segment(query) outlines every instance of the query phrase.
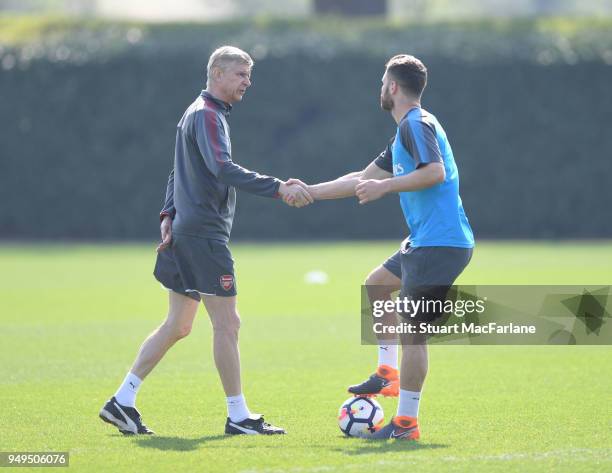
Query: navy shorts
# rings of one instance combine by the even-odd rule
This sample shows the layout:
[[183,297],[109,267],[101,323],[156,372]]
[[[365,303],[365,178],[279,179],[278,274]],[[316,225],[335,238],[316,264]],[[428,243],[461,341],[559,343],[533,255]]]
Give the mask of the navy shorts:
[[173,291],[190,297],[196,300],[200,300],[200,294],[229,297],[237,294],[234,270],[234,262],[226,242],[221,240],[202,238],[173,232],[172,245],[158,254],[154,272],[155,278],[165,287]]
[[401,253],[399,249],[385,261],[382,266],[392,273],[394,275],[400,279],[402,278],[401,257]]
[[[402,284],[400,294],[401,298],[407,297],[414,300],[439,301],[445,301],[448,293],[454,282],[468,264],[472,256],[473,248],[445,247],[411,247],[407,245],[400,251]],[[429,311],[412,314],[399,314],[405,318],[417,322],[432,322],[441,316],[443,312]],[[433,303],[430,307],[439,307]]]

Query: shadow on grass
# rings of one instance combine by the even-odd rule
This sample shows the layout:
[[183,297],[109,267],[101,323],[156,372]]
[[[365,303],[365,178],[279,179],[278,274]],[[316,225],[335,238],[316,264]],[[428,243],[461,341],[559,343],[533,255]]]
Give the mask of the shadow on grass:
[[377,453],[416,451],[441,449],[450,447],[450,445],[433,443],[426,443],[410,441],[400,441],[390,440],[386,441],[362,440],[354,443],[355,439],[345,438],[347,444],[346,448],[334,448],[334,451],[348,455],[361,455]]
[[[308,445],[309,449],[323,449],[351,456],[390,452],[401,452],[438,449],[451,447],[445,444],[399,441],[375,441],[342,437],[346,443],[345,447],[333,447],[327,444],[319,445]],[[200,448],[228,448],[227,442],[244,436],[231,436],[220,434],[191,438],[164,436],[129,436],[137,446],[147,449],[153,449],[163,451],[194,451]],[[270,444],[263,444],[259,441],[249,445],[241,444],[239,449],[275,449],[279,448],[275,441]],[[285,436],[279,436],[280,439]]]
[[136,444],[143,448],[149,448],[164,451],[189,451],[196,450],[202,445],[212,442],[224,439],[228,439],[228,436],[224,435],[203,436],[198,438],[186,438],[178,437],[156,436],[140,437],[134,438]]
[[[222,434],[218,435],[204,436],[197,438],[171,437],[167,436],[142,436],[134,437],[134,443],[140,447],[154,449],[162,451],[193,451],[202,447],[207,449],[222,448],[228,448],[228,442],[238,438],[246,436],[230,436]],[[279,445],[275,442],[262,445],[259,441],[249,445],[241,444],[239,448],[243,450],[246,449],[277,449]],[[280,439],[282,436],[274,436]]]

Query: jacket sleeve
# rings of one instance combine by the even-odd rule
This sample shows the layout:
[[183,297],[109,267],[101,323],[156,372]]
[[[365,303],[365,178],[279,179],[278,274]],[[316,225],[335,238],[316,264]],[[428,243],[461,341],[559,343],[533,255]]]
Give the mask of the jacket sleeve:
[[174,206],[174,169],[172,169],[169,175],[164,206],[160,213],[160,219],[163,219],[166,215],[174,219],[176,214],[176,210]]
[[278,197],[278,191],[281,181],[275,178],[257,173],[240,166],[232,161],[230,139],[221,117],[213,110],[204,109],[196,117],[195,123],[197,144],[207,167],[223,184],[236,187],[250,193],[266,197]]

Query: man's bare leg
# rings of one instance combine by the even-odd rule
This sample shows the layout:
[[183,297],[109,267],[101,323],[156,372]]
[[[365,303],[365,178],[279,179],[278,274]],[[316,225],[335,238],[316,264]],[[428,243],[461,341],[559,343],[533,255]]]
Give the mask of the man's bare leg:
[[166,319],[144,342],[141,347],[134,363],[116,394],[104,405],[99,414],[100,418],[106,422],[115,426],[124,434],[144,434],[149,435],[155,433],[142,422],[140,414],[135,407],[135,400],[142,381],[154,368],[172,345],[189,334],[198,308],[198,302],[186,296],[170,291],[169,296],[169,311]]
[[232,422],[238,424],[251,416],[241,388],[241,380],[240,357],[238,345],[238,337],[240,325],[240,319],[237,309],[237,301],[236,296],[228,297],[202,295],[203,301],[209,315],[213,329],[213,353],[216,367],[220,377],[226,397],[228,416]]
[[420,436],[417,417],[421,391],[427,372],[427,351],[426,338],[421,335],[402,334],[401,339],[403,349],[400,374],[400,388],[397,412],[390,423],[374,434],[371,438],[380,439],[390,439],[388,438],[411,440],[418,440]]
[[416,392],[421,392],[428,370],[428,348],[425,337],[416,334],[412,336],[407,335],[402,337],[402,354],[400,372],[400,389]]
[[213,351],[215,363],[226,395],[228,417],[225,428],[225,433],[230,435],[245,434],[284,434],[285,430],[265,422],[262,416],[253,416],[247,406],[241,387],[241,380],[240,357],[238,345],[238,337],[240,325],[240,319],[237,309],[237,301],[236,296],[226,297],[207,295],[202,295],[203,301],[209,315],[213,329]]
[[133,365],[114,397],[121,405],[135,407],[135,399],[141,383],[160,361],[169,349],[179,340],[187,336],[191,331],[192,326],[198,307],[198,301],[173,291],[169,291],[169,310],[166,320],[150,334],[141,346]]
[[186,296],[169,290],[169,311],[166,320],[154,331],[149,336],[142,345],[130,372],[137,376],[142,380],[148,375],[159,362],[170,348],[179,340],[190,334],[198,306],[198,301]]
[[[366,279],[365,283],[370,302],[391,300],[391,294],[400,289],[401,284],[401,280],[382,265],[380,265],[371,272]],[[397,335],[390,333],[376,334],[380,345],[393,345],[397,346],[399,342]],[[377,318],[376,321],[381,323],[386,326],[397,325],[397,317],[396,313],[386,312],[381,318]],[[397,367],[397,360],[393,365]]]
[[404,432],[408,438],[415,439],[419,438],[418,422],[417,422],[421,393],[428,370],[428,352],[426,336],[419,334],[405,334],[401,336],[402,342],[402,357],[400,373],[400,386],[399,399],[395,424],[406,429]]
[[[398,350],[399,340],[394,333],[382,333],[377,335],[378,343],[378,365],[376,373],[363,383],[349,387],[349,392],[353,394],[380,394],[386,396],[397,396],[399,391],[398,372]],[[391,299],[391,294],[400,289],[401,280],[381,264],[369,274],[365,282],[369,300],[372,305],[376,301],[386,301]],[[385,312],[383,316],[374,320],[385,326],[396,325],[398,320],[395,312]]]
[[213,352],[215,362],[226,396],[231,397],[241,395],[241,383],[240,358],[238,344],[238,336],[240,325],[240,319],[237,309],[236,297],[226,297],[203,295],[203,301],[210,318],[213,329]]

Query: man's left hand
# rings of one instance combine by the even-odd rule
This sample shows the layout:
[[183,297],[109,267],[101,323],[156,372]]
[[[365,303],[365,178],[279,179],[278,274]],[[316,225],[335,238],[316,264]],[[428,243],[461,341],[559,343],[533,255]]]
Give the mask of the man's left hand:
[[384,196],[387,192],[385,180],[380,180],[370,179],[368,180],[360,180],[355,188],[355,194],[358,199],[360,204],[365,204],[372,201],[376,200]]
[[162,241],[161,242],[156,249],[157,253],[163,251],[170,246],[172,239],[172,219],[169,215],[165,215],[162,220],[160,227],[161,237]]

